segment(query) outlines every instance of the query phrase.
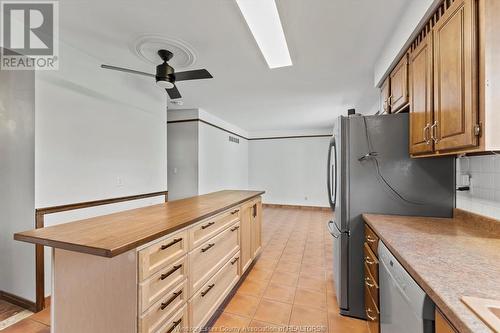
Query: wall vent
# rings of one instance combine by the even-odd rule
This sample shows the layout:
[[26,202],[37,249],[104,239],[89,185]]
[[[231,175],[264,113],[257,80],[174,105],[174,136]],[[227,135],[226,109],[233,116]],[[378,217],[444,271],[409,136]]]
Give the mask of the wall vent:
[[239,138],[231,136],[229,136],[229,141],[234,143],[239,144]]

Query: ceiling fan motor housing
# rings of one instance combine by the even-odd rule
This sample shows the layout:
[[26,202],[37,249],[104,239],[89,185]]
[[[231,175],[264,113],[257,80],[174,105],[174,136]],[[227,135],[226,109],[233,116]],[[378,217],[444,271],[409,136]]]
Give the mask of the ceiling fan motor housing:
[[156,81],[167,81],[173,83],[175,82],[174,68],[170,66],[165,62],[164,63],[157,66],[156,71]]

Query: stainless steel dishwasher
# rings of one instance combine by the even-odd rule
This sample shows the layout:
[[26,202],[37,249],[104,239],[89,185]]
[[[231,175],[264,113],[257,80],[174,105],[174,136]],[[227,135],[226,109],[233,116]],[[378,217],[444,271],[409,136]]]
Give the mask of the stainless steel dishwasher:
[[390,252],[384,244],[380,241],[378,247],[379,260],[380,264],[379,268],[380,300],[380,323],[381,333],[430,333],[434,332],[434,314],[435,306],[431,300]]

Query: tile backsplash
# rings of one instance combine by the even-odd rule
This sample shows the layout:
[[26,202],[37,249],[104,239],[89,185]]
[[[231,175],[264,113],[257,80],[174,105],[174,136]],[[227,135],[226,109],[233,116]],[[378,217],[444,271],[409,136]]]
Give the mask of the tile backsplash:
[[466,185],[467,176],[470,176],[470,191],[457,191],[456,204],[457,208],[497,219],[500,219],[500,155],[488,155],[486,156],[463,157],[457,158],[457,187]]

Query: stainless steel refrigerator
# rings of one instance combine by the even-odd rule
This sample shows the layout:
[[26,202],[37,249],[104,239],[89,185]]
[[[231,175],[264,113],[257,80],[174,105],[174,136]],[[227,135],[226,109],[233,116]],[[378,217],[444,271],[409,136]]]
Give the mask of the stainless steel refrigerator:
[[334,280],[337,299],[341,314],[359,318],[366,318],[364,306],[364,266],[363,255],[364,223],[361,214],[368,213],[444,217],[451,217],[455,203],[455,158],[449,157],[410,159],[408,141],[409,134],[408,113],[396,115],[364,116],[359,115],[341,116],[336,121],[329,149],[328,168],[328,189],[330,204],[334,212],[334,218],[326,225],[333,238],[333,252]]

